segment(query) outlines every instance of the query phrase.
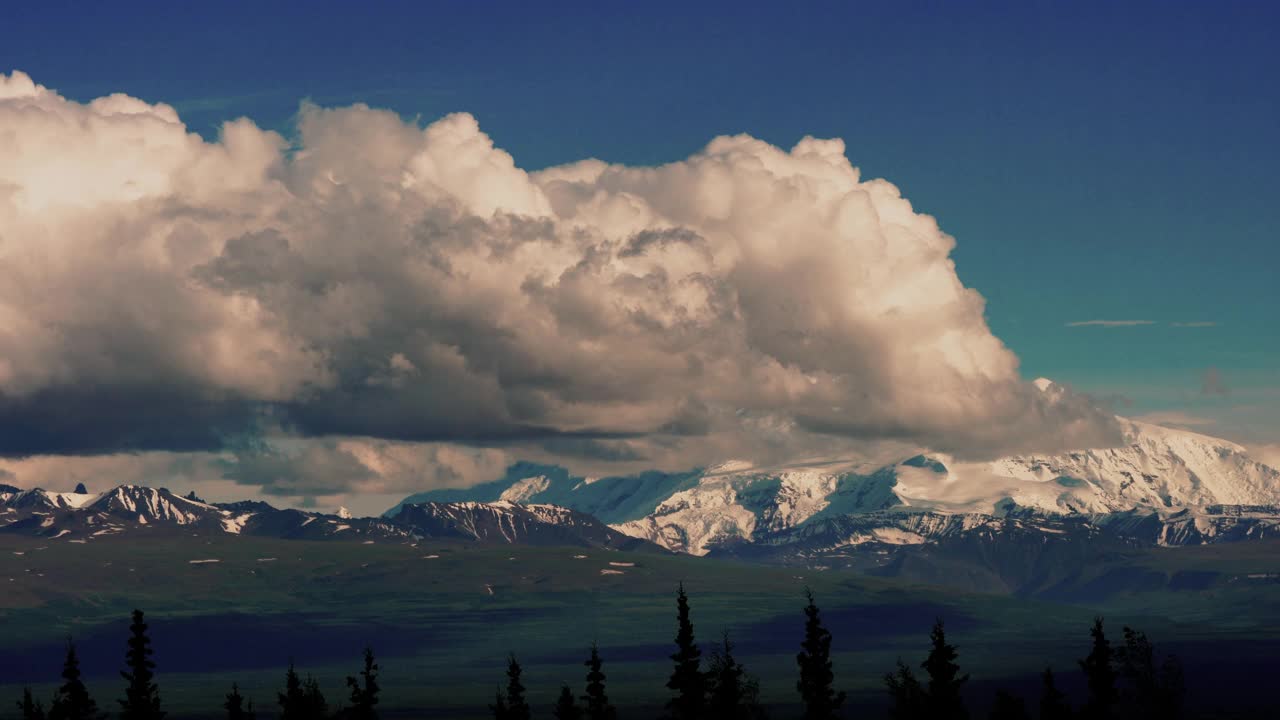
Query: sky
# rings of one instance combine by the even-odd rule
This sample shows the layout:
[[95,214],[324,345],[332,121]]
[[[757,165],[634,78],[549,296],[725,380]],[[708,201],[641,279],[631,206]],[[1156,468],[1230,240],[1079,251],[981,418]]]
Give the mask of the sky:
[[[950,3],[670,4],[386,3],[368,12],[347,4],[133,4],[7,8],[0,26],[0,181],[0,454],[17,484],[64,485],[82,477],[163,478],[216,495],[264,494],[281,502],[375,505],[408,489],[486,479],[512,458],[532,455],[598,472],[699,463],[755,451],[760,462],[909,445],[978,456],[1117,441],[1109,412],[1195,429],[1280,456],[1280,245],[1279,10],[1267,3]],[[1044,375],[1073,389],[1065,405],[1047,405],[1022,382]]]

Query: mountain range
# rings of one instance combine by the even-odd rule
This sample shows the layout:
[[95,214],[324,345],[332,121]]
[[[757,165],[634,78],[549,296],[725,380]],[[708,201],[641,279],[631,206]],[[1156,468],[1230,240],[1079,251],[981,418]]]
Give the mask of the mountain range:
[[394,518],[353,518],[347,513],[330,514],[276,508],[265,502],[206,503],[193,495],[180,496],[164,488],[122,485],[99,494],[50,492],[40,489],[24,490],[0,484],[0,533],[23,534],[71,543],[86,543],[105,538],[142,536],[175,539],[213,535],[238,535],[287,539],[411,543],[424,538],[536,545],[582,546],[633,550],[647,547],[647,542],[623,534],[585,514],[561,507],[504,503],[425,503],[407,506]]
[[840,567],[933,580],[964,574],[975,586],[991,583],[1013,590],[1036,588],[1086,566],[1102,554],[1141,548],[1215,544],[1280,537],[1280,471],[1252,459],[1243,447],[1217,438],[1120,418],[1127,442],[1123,446],[1048,456],[1030,455],[969,463],[939,454],[915,454],[885,465],[845,459],[763,469],[732,460],[704,469],[598,478],[575,476],[563,467],[522,462],[511,465],[500,479],[468,488],[434,490],[409,496],[378,519],[277,508],[262,502],[209,503],[162,489],[123,485],[98,494],[49,492],[0,485],[0,531],[81,543],[118,535],[248,535],[292,539],[411,543],[428,538],[488,543],[560,545],[669,552],[819,568]]
[[699,471],[596,478],[574,476],[561,467],[521,463],[511,466],[501,479],[466,489],[441,489],[413,495],[386,513],[390,518],[422,502],[549,503],[593,515],[618,531],[679,553],[818,568],[840,567],[943,583],[1024,592],[1043,592],[1116,554],[1151,548],[1218,544],[1280,537],[1280,471],[1252,459],[1240,445],[1200,434],[1119,418],[1126,440],[1123,446],[1053,455],[1013,456],[985,462],[966,462],[935,454],[915,454],[888,464],[838,460],[767,469],[731,461]]

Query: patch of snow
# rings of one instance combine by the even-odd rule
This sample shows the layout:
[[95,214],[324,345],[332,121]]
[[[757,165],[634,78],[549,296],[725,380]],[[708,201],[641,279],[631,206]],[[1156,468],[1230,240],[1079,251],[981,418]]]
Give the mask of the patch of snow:
[[198,559],[194,560],[188,560],[189,564],[202,564],[221,563],[220,559]]
[[228,516],[221,519],[221,523],[224,531],[230,534],[240,534],[246,522],[253,517],[254,513],[247,513],[232,517],[228,512]]
[[916,545],[925,543],[925,538],[919,534],[897,528],[876,528],[872,530],[872,535],[879,541],[886,544],[905,545]]
[[54,500],[58,506],[79,509],[89,504],[100,496],[91,494],[63,493],[48,493],[49,497]]
[[550,486],[550,481],[544,474],[519,480],[500,494],[499,501],[520,504],[526,503],[536,495],[546,491]]
[[601,575],[621,575],[625,574],[624,571],[611,569],[601,569],[600,572]]

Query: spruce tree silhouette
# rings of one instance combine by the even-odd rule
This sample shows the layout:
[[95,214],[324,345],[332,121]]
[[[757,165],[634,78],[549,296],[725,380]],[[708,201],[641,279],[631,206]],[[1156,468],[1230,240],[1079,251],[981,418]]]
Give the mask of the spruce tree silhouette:
[[366,647],[364,651],[364,665],[359,674],[359,679],[353,676],[347,676],[346,681],[350,691],[350,697],[351,707],[345,711],[344,716],[356,720],[376,720],[377,716],[375,708],[379,701],[378,696],[380,688],[377,682],[379,667],[375,662],[374,656],[371,648]]
[[306,709],[304,690],[292,660],[286,674],[285,692],[278,693],[278,702],[281,708],[280,720],[309,720],[305,713]]
[[495,700],[493,704],[489,706],[491,712],[494,720],[508,720],[509,711],[506,702],[505,693],[499,688],[495,690]]
[[1087,720],[1104,720],[1111,718],[1118,696],[1116,685],[1116,674],[1113,666],[1114,654],[1104,632],[1103,617],[1096,617],[1091,629],[1092,645],[1090,652],[1079,664],[1085,676],[1088,688],[1088,697],[1085,705],[1081,710],[1081,717]]
[[302,717],[306,720],[322,720],[328,715],[328,705],[321,691],[317,680],[309,674],[302,687]]
[[34,700],[31,691],[29,687],[23,687],[23,699],[16,704],[21,713],[22,720],[45,720],[45,714],[42,704],[38,701]]
[[726,631],[723,636],[722,647],[711,654],[707,676],[708,694],[706,717],[710,720],[745,720],[762,716],[762,710],[758,702],[758,682],[747,674],[744,667],[736,661],[732,653],[733,646]]
[[553,711],[553,717],[557,720],[581,720],[582,716],[581,708],[577,704],[572,691],[568,685],[563,684]]
[[888,673],[883,678],[890,696],[890,706],[889,715],[892,720],[923,720],[927,717],[925,692],[909,666],[899,658],[894,672]]
[[525,688],[521,681],[521,667],[513,653],[508,656],[508,668],[507,673],[508,681],[506,691],[506,708],[508,720],[529,720],[531,712],[525,696]]
[[132,614],[132,620],[126,655],[126,670],[120,672],[121,676],[127,683],[124,699],[119,700],[121,707],[120,720],[160,720],[166,715],[160,708],[160,700],[157,686],[153,681],[155,664],[151,657],[153,653],[150,639],[147,633],[148,626],[144,621],[144,613],[136,608]]
[[845,692],[835,692],[832,687],[834,678],[830,656],[831,635],[821,623],[820,612],[814,601],[813,593],[806,588],[807,605],[804,610],[806,616],[805,631],[802,650],[796,657],[801,674],[796,687],[800,694],[804,708],[802,718],[806,720],[828,720],[837,717],[838,711],[845,699]]
[[964,720],[968,715],[961,696],[961,687],[970,679],[968,675],[959,676],[959,667],[956,661],[958,654],[955,647],[946,642],[944,623],[941,619],[937,619],[930,634],[931,648],[929,655],[921,665],[928,675],[926,698],[926,705],[929,717],[933,720]]
[[1117,700],[1125,718],[1162,720],[1180,717],[1184,691],[1181,667],[1175,656],[1167,656],[1160,666],[1156,664],[1154,647],[1144,634],[1127,626],[1123,628],[1124,645],[1115,650],[1115,659],[1118,670],[1118,678],[1124,685]]
[[1042,693],[1040,701],[1040,720],[1069,720],[1072,714],[1072,710],[1065,695],[1057,688],[1051,668],[1047,667],[1042,674]]
[[244,703],[244,699],[239,692],[237,684],[233,683],[232,690],[226,697],[223,707],[227,712],[227,720],[255,720],[255,714],[252,710],[252,705],[251,701],[246,709]]
[[706,680],[700,668],[700,651],[695,642],[693,626],[690,617],[688,598],[681,582],[678,587],[677,600],[677,610],[678,630],[675,639],[677,651],[669,657],[676,664],[666,686],[676,694],[667,703],[667,710],[673,720],[694,720],[701,717],[706,700]]
[[97,720],[102,717],[95,702],[89,694],[82,680],[74,643],[68,639],[66,657],[62,673],[63,683],[56,691],[48,714],[49,720]]
[[1015,696],[1003,690],[997,690],[990,716],[990,720],[1031,720],[1023,699]]
[[599,655],[597,644],[593,642],[588,660],[583,663],[588,669],[585,692],[581,699],[585,702],[584,716],[585,720],[614,720],[616,716],[616,708],[609,702],[605,689],[606,676],[602,671],[602,661]]

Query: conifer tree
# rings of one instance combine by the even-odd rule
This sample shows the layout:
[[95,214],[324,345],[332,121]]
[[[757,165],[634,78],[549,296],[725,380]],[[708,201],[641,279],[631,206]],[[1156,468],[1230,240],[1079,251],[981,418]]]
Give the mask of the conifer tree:
[[322,720],[328,715],[328,705],[321,691],[317,680],[309,674],[302,688],[302,717],[306,720]]
[[364,664],[363,669],[359,674],[359,679],[353,676],[348,676],[346,681],[350,691],[350,697],[351,707],[345,712],[346,716],[355,720],[376,720],[377,716],[375,707],[378,703],[378,695],[380,688],[377,682],[379,667],[375,662],[371,648],[366,647],[364,651]]
[[572,691],[566,683],[562,687],[555,706],[553,710],[553,717],[557,720],[582,720],[582,710],[577,704]]
[[925,693],[910,666],[898,659],[895,672],[885,674],[884,680],[890,696],[890,706],[889,715],[892,720],[924,720],[926,716]]
[[42,704],[38,701],[33,699],[33,696],[29,687],[24,687],[22,700],[17,703],[17,707],[20,709],[22,720],[45,720],[45,714]]
[[513,653],[508,656],[508,668],[507,673],[508,681],[505,700],[508,720],[529,720],[531,712],[525,696],[525,688],[521,681],[521,667]]
[[929,717],[934,720],[965,720],[967,713],[960,692],[961,688],[968,679],[968,675],[959,676],[959,667],[956,661],[958,654],[955,647],[946,642],[944,625],[941,619],[937,619],[930,634],[931,648],[929,655],[921,665],[928,675],[926,702]]
[[496,720],[508,720],[509,710],[506,703],[506,699],[503,692],[500,688],[495,690],[495,700],[493,704],[489,706],[492,716]]
[[48,715],[49,720],[98,720],[101,716],[96,703],[89,694],[81,678],[79,663],[74,644],[68,639],[67,652],[62,673],[63,683],[55,693]]
[[1051,668],[1046,667],[1042,675],[1042,693],[1040,703],[1040,720],[1070,720],[1072,711],[1065,695],[1057,688]]
[[830,656],[831,635],[821,623],[820,612],[814,601],[813,593],[806,588],[807,605],[804,610],[806,616],[805,633],[801,652],[797,654],[800,676],[797,686],[804,708],[802,716],[804,720],[828,720],[835,718],[845,698],[845,692],[835,692],[832,686],[834,678]]
[[1112,716],[1112,712],[1117,700],[1116,675],[1113,665],[1114,653],[1105,635],[1102,617],[1096,617],[1091,631],[1092,645],[1090,652],[1079,664],[1085,676],[1088,688],[1088,698],[1085,705],[1081,710],[1081,716],[1087,720],[1104,720]]
[[695,642],[693,625],[690,618],[688,598],[680,582],[677,595],[677,610],[678,630],[675,640],[677,651],[669,657],[676,664],[666,686],[676,694],[667,703],[668,712],[674,720],[695,720],[701,717],[706,700],[706,681],[700,667],[700,651]]
[[732,655],[733,646],[726,631],[723,638],[722,648],[711,654],[707,676],[708,696],[706,715],[710,720],[744,720],[761,716],[762,712],[758,702],[758,682],[746,673],[744,668]]
[[153,681],[155,664],[151,657],[153,652],[142,610],[135,609],[132,614],[132,620],[126,655],[126,669],[119,674],[127,683],[124,699],[119,700],[121,707],[120,720],[160,720],[166,715],[160,708],[160,700],[157,686]]
[[597,644],[593,642],[588,660],[583,663],[588,669],[585,692],[581,699],[585,702],[584,716],[585,720],[614,720],[616,716],[616,708],[609,702],[605,689],[606,676],[602,671],[602,661],[599,655]]
[[1154,647],[1144,634],[1126,626],[1123,630],[1124,644],[1116,650],[1115,657],[1119,680],[1123,681],[1125,687],[1119,694],[1119,702],[1124,708],[1124,716],[1142,720],[1146,718],[1166,720],[1180,716],[1183,694],[1183,682],[1180,664],[1174,656],[1168,656],[1160,667],[1156,664]]
[[990,720],[1031,720],[1023,700],[1003,690],[998,690],[995,699],[990,715]]
[[223,707],[227,712],[227,720],[255,720],[255,714],[252,709],[251,701],[246,709],[244,697],[239,693],[237,684],[233,683],[231,692],[227,694]]
[[302,683],[296,671],[292,659],[286,674],[285,692],[278,693],[278,702],[281,708],[280,720],[309,720],[305,714],[305,697]]

